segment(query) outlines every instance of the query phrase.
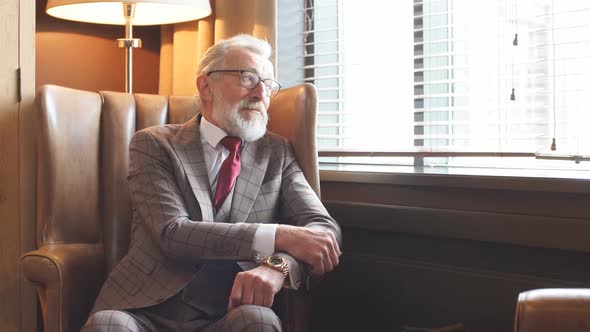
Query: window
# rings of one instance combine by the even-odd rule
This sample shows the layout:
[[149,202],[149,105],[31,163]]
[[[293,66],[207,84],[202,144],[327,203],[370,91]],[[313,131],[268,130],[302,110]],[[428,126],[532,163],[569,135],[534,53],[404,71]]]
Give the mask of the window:
[[[590,59],[590,4],[585,0],[507,0],[485,1],[455,0],[350,1],[346,0],[283,0],[279,2],[278,65],[279,80],[283,83],[288,75],[295,78],[290,83],[313,82],[319,94],[318,139],[320,150],[390,151],[388,162],[424,165],[590,169],[590,162],[577,163],[559,160],[559,155],[566,159],[590,156],[590,105]],[[294,23],[285,30],[286,17]],[[549,150],[555,137],[557,151]],[[437,158],[427,157],[438,152]],[[290,57],[297,61],[282,61]]]

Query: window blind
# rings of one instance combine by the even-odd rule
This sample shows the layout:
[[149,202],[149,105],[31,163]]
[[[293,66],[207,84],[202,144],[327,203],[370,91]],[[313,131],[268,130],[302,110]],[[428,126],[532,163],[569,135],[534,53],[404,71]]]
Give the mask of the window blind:
[[278,78],[285,87],[305,82],[315,84],[318,94],[318,142],[320,146],[341,147],[346,125],[346,115],[343,98],[341,46],[341,17],[339,10],[342,3],[338,0],[279,0],[278,12]]
[[[389,151],[393,155],[421,154],[443,156],[448,152],[449,158],[430,158],[436,162],[450,164],[460,159],[452,156],[487,153],[491,156],[556,155],[569,157],[590,155],[590,130],[585,129],[590,121],[589,105],[584,97],[590,94],[590,6],[586,0],[504,0],[490,1],[444,0],[384,1],[304,0],[302,4],[302,51],[299,72],[303,73],[302,81],[315,83],[319,93],[318,142],[321,151]],[[550,150],[554,137],[556,150]]]

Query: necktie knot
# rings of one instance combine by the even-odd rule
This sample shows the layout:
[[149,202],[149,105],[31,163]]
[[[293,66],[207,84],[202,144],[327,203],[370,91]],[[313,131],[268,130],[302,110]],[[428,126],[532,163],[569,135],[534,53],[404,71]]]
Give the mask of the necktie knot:
[[241,144],[241,139],[236,137],[231,136],[227,136],[221,139],[221,144],[232,153],[237,152]]

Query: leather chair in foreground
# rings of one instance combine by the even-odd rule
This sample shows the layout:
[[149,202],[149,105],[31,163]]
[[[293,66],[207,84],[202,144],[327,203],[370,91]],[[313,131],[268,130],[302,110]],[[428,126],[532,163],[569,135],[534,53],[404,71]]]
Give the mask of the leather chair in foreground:
[[[198,112],[197,97],[168,97],[156,95],[82,91],[46,84],[37,91],[37,225],[36,234],[37,250],[26,254],[20,260],[26,279],[38,285],[38,294],[46,331],[77,331],[85,322],[99,290],[107,275],[128,250],[132,215],[126,180],[128,169],[128,145],[134,132],[146,127],[168,123],[183,123]],[[319,196],[319,179],[315,131],[317,96],[314,85],[304,84],[281,91],[271,102],[269,129],[289,139],[302,169],[311,186]],[[283,291],[280,312],[285,331],[306,331],[308,322],[309,295],[291,291]]]
[[590,289],[537,289],[521,293],[518,298],[515,320],[515,332],[586,332],[590,331]]

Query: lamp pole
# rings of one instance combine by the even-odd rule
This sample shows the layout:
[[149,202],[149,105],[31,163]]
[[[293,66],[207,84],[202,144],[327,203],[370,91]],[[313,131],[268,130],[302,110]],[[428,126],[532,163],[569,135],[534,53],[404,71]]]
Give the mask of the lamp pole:
[[133,48],[141,48],[141,40],[133,37],[133,29],[132,22],[135,12],[135,3],[124,3],[123,7],[125,19],[125,38],[121,38],[117,39],[117,46],[120,48],[125,48],[126,57],[125,68],[126,73],[125,80],[126,93],[132,93],[132,81],[133,63],[132,58],[133,52]]

